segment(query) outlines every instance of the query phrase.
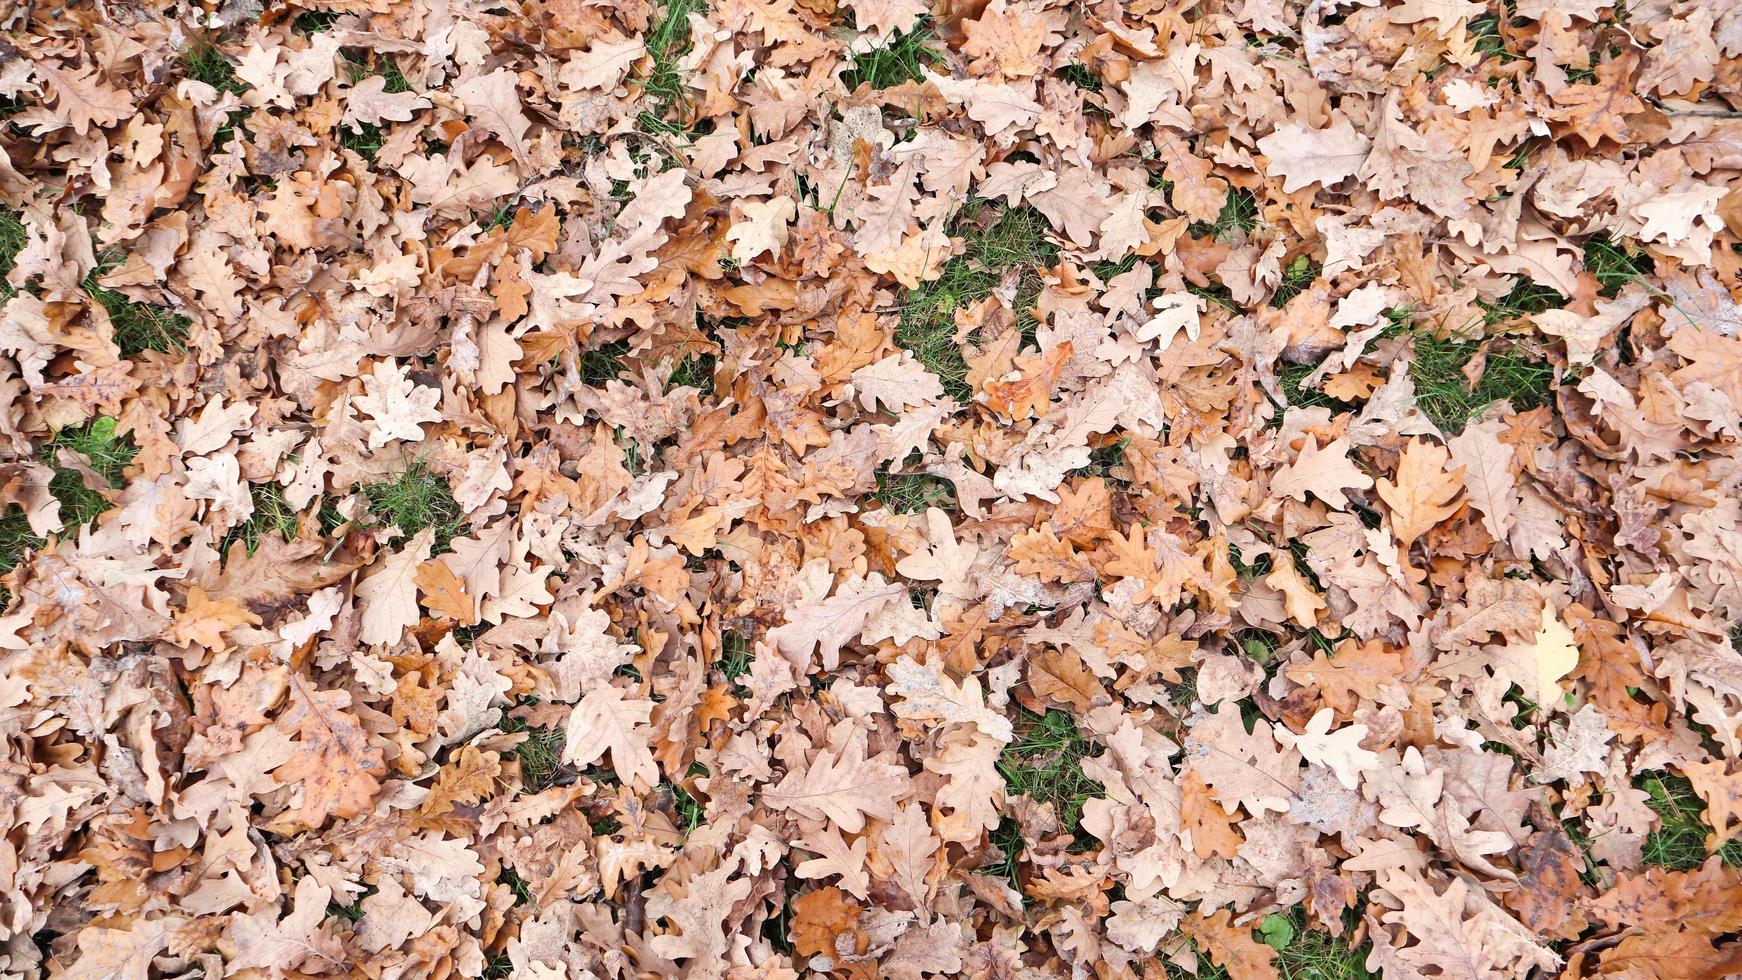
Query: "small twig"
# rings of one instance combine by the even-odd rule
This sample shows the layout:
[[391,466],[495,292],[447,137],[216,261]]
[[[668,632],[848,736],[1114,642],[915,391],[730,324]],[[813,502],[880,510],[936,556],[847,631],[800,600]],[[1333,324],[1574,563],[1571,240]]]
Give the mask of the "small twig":
[[1691,117],[1731,118],[1742,118],[1742,111],[1730,110],[1683,110],[1671,109],[1655,98],[1648,98],[1648,102],[1668,116]]
[[1699,117],[1728,118],[1742,118],[1742,111],[1719,110],[1707,111],[1677,110],[1663,109],[1664,114],[1670,116]]

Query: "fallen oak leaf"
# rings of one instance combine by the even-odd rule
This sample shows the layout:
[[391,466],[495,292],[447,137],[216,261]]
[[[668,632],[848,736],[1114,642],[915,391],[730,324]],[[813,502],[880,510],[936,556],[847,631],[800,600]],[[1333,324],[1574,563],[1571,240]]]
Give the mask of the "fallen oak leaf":
[[940,837],[947,841],[962,842],[977,839],[982,832],[996,828],[1001,818],[1000,812],[1006,798],[1006,783],[997,766],[1003,744],[997,740],[975,731],[958,730],[945,735],[937,752],[924,761],[926,770],[949,777],[947,785],[936,793],[933,823]]
[[792,903],[793,917],[791,935],[794,950],[803,956],[833,955],[837,948],[837,937],[857,934],[857,925],[862,909],[846,899],[842,890],[834,885],[813,890],[795,898]]
[[372,449],[380,448],[395,440],[420,441],[424,438],[423,424],[441,421],[443,415],[435,409],[442,397],[439,389],[415,384],[395,358],[388,358],[374,362],[370,374],[363,375],[364,394],[353,399],[354,407],[373,418],[368,445]]
[[1559,619],[1551,603],[1544,602],[1541,614],[1541,627],[1534,638],[1533,649],[1536,671],[1536,689],[1532,692],[1535,702],[1548,710],[1561,704],[1566,693],[1561,681],[1578,666],[1579,650],[1577,638]]
[[1399,458],[1395,482],[1381,477],[1376,483],[1376,492],[1391,510],[1391,526],[1401,548],[1405,549],[1422,534],[1458,511],[1458,505],[1454,502],[1463,489],[1463,467],[1447,468],[1451,455],[1446,449],[1419,438],[1410,439]]
[[1184,917],[1179,926],[1181,931],[1192,939],[1200,951],[1225,970],[1232,980],[1280,980],[1281,975],[1275,965],[1276,951],[1271,947],[1254,939],[1250,927],[1231,925],[1231,911],[1224,908],[1207,917],[1196,911]]
[[893,763],[893,754],[887,753],[867,759],[865,732],[856,729],[847,734],[840,748],[822,748],[807,767],[787,773],[778,784],[763,791],[760,798],[776,810],[790,810],[808,817],[831,820],[846,833],[857,833],[864,829],[866,816],[887,822],[893,818],[897,799],[906,793],[909,782],[907,770]]
[[1270,488],[1273,494],[1290,497],[1305,502],[1309,492],[1336,510],[1347,510],[1349,503],[1345,490],[1366,490],[1374,486],[1372,478],[1358,468],[1349,456],[1351,446],[1349,437],[1342,436],[1321,447],[1315,437],[1308,436],[1295,460],[1280,467],[1272,478]]
[[407,628],[416,624],[420,618],[416,596],[416,576],[418,567],[428,559],[435,533],[432,526],[420,531],[400,550],[389,555],[373,568],[357,585],[355,592],[362,609],[359,640],[370,646],[398,642]]
[[184,648],[196,644],[214,651],[225,650],[224,633],[238,625],[258,626],[263,621],[234,598],[211,599],[202,587],[196,585],[189,588],[185,607],[174,614],[174,624],[169,633],[169,640]]
[[428,98],[413,92],[386,93],[387,78],[382,75],[370,75],[358,82],[346,93],[344,113],[340,124],[360,133],[365,125],[378,125],[384,122],[408,122],[417,110],[429,108],[432,104]]
[[1238,806],[1257,816],[1266,811],[1287,812],[1300,783],[1300,756],[1291,749],[1278,746],[1270,723],[1260,718],[1248,734],[1238,706],[1223,701],[1215,711],[1203,712],[1185,740],[1186,766],[1200,776],[1227,813],[1232,814]]
[[68,980],[147,980],[154,959],[175,940],[189,920],[179,916],[164,916],[150,920],[108,921],[106,925],[87,925],[79,930],[75,940],[80,955],[71,964],[55,972],[54,976]]
[[84,136],[94,126],[106,128],[115,125],[134,112],[135,104],[129,92],[114,87],[101,77],[96,68],[66,69],[39,62],[34,66],[56,95],[56,111],[78,136]]
[[1330,708],[1323,708],[1316,712],[1299,735],[1282,726],[1273,729],[1277,742],[1285,747],[1295,749],[1310,763],[1330,769],[1345,788],[1352,790],[1358,788],[1361,773],[1379,767],[1379,755],[1361,747],[1361,742],[1370,729],[1362,724],[1348,725],[1334,732],[1330,731],[1336,713]]
[[1258,141],[1258,148],[1266,157],[1266,173],[1283,177],[1283,191],[1292,194],[1317,182],[1326,190],[1344,179],[1355,175],[1367,155],[1371,140],[1356,131],[1346,118],[1340,116],[1326,129],[1316,130],[1299,123],[1286,123]]
[[476,599],[465,591],[465,583],[459,579],[448,565],[438,560],[429,560],[418,564],[414,576],[414,583],[423,594],[422,605],[432,613],[453,620],[457,626],[471,626],[479,623]]
[[290,675],[290,707],[275,720],[278,730],[294,739],[292,756],[274,770],[274,777],[281,783],[294,785],[299,791],[297,805],[275,818],[270,826],[281,831],[320,828],[329,817],[352,818],[365,813],[380,788],[380,779],[387,772],[382,749],[372,745],[358,718],[348,710],[353,698],[346,690],[312,690],[299,675]]
[[880,400],[884,411],[899,413],[910,407],[937,401],[945,395],[940,380],[914,358],[911,352],[903,350],[852,372],[850,389],[867,411],[876,411]]
[[861,836],[849,846],[835,827],[828,827],[818,833],[809,835],[796,843],[796,847],[817,855],[796,865],[793,872],[801,879],[816,880],[838,875],[841,887],[858,898],[865,899],[869,896],[870,878],[865,868],[869,837]]
[[1110,698],[1099,678],[1083,664],[1081,657],[1068,651],[1055,648],[1049,648],[1028,662],[1024,677],[1035,698],[1044,703],[1049,701],[1082,713],[1109,702]]
[[832,670],[838,664],[840,647],[856,638],[869,617],[899,596],[904,601],[909,589],[904,583],[884,584],[875,572],[866,582],[845,584],[832,596],[804,604],[798,610],[788,610],[786,623],[770,631],[769,635],[784,656],[801,672],[809,673],[812,651],[820,651],[823,668]]
[[521,98],[518,91],[516,73],[510,69],[500,68],[492,72],[468,79],[453,86],[452,93],[464,103],[466,115],[476,123],[479,129],[496,137],[522,166],[531,166],[526,135],[532,124],[523,111]]
[[891,709],[898,717],[921,720],[939,724],[971,724],[987,735],[1008,742],[1015,734],[1009,719],[986,707],[979,680],[971,674],[958,683],[953,681],[936,666],[923,666],[904,656],[886,670],[891,682],[886,689],[887,693],[900,700]]
[[1022,420],[1034,415],[1044,415],[1051,401],[1054,389],[1066,363],[1073,352],[1073,344],[1066,340],[1044,356],[1020,355],[1015,358],[1016,372],[1011,379],[987,381],[982,397],[989,408],[1014,420]]
[[657,782],[659,770],[650,749],[652,729],[648,724],[654,705],[652,701],[626,698],[624,689],[607,684],[591,689],[572,710],[565,729],[564,763],[579,767],[591,765],[610,752],[613,769],[624,783],[643,790]]
[[492,795],[502,771],[499,754],[493,751],[485,751],[472,744],[461,747],[458,758],[440,769],[436,781],[420,807],[422,815],[426,818],[435,818],[452,812],[457,805],[474,806],[487,796]]
[[726,234],[726,240],[733,243],[730,252],[732,258],[741,264],[747,263],[765,252],[778,259],[790,232],[789,222],[797,215],[796,203],[789,197],[782,195],[763,202],[748,202],[738,206],[739,219],[735,220]]

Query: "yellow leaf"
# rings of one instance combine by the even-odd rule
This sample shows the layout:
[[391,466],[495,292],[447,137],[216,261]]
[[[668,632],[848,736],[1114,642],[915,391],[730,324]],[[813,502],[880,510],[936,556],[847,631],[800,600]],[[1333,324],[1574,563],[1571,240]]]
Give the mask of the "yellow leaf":
[[1551,605],[1545,602],[1542,612],[1542,625],[1535,638],[1535,653],[1537,672],[1537,691],[1535,695],[1538,704],[1546,707],[1557,702],[1565,693],[1559,682],[1577,665],[1579,653],[1574,634],[1557,618]]

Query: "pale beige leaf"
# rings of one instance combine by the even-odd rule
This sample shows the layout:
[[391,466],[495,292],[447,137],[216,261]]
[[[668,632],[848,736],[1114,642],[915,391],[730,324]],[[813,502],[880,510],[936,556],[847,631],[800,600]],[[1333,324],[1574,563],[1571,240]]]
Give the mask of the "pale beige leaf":
[[1341,437],[1322,447],[1318,445],[1316,438],[1308,436],[1295,460],[1279,468],[1271,481],[1271,492],[1305,502],[1309,492],[1335,509],[1346,510],[1349,502],[1344,490],[1364,490],[1373,487],[1373,479],[1360,470],[1349,456],[1350,442],[1348,437]]
[[739,215],[726,234],[726,239],[732,243],[731,257],[739,263],[746,263],[766,252],[778,259],[789,235],[789,223],[797,214],[796,204],[790,197],[778,196],[767,201],[746,203],[739,206]]
[[386,555],[356,586],[356,595],[362,610],[359,640],[368,645],[397,643],[405,629],[420,621],[415,579],[417,566],[429,558],[435,528],[423,528],[398,551]]
[[613,769],[624,782],[645,789],[657,781],[659,772],[649,748],[652,731],[647,725],[654,705],[651,701],[626,698],[624,690],[608,684],[592,688],[572,710],[567,721],[563,759],[565,763],[582,767],[593,764],[609,752]]
[[1346,118],[1340,116],[1326,129],[1313,129],[1300,123],[1286,123],[1258,141],[1258,147],[1267,159],[1266,172],[1284,178],[1283,190],[1287,193],[1293,193],[1316,182],[1326,188],[1356,174],[1367,155],[1371,140],[1355,130]]

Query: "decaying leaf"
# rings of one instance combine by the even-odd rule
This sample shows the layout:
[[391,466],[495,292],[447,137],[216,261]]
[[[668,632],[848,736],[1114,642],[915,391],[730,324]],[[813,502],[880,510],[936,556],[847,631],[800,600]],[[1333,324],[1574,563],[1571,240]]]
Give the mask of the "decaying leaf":
[[84,978],[1154,977],[1659,978],[1742,976],[1742,640],[1742,11],[1722,2],[1402,0],[1073,3],[1056,0],[553,3],[96,4],[10,3],[0,24],[0,510],[0,974]]

